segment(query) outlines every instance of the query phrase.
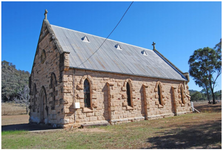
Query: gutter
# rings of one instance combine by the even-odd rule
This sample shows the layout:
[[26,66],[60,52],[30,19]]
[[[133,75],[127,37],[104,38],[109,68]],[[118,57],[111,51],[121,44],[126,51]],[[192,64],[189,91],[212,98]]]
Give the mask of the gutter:
[[159,79],[163,79],[177,81],[187,81],[185,77],[184,76],[184,80],[177,79],[171,78],[165,78],[153,76],[148,76],[136,74],[131,74],[116,72],[108,71],[98,70],[94,70],[85,68],[81,68],[69,66],[71,67],[68,68],[73,69],[78,69],[82,70],[95,71],[109,73],[113,73],[123,75],[137,76],[144,77],[154,78]]

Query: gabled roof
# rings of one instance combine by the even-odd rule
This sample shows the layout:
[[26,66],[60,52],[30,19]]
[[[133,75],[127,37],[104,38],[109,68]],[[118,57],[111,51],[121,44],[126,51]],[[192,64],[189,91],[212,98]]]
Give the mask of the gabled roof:
[[[157,51],[152,50],[143,48],[112,40],[109,39],[108,38],[101,48],[100,45],[104,42],[105,38],[100,37],[93,35],[69,29],[53,25],[51,25],[51,29],[52,29],[58,42],[61,47],[63,52],[69,52],[69,63],[71,68],[77,68],[82,69],[99,71],[116,73],[134,75],[150,77],[187,81],[187,80],[180,70],[177,68]],[[100,47],[100,49],[96,52],[95,51]],[[91,54],[95,53],[94,55]]]

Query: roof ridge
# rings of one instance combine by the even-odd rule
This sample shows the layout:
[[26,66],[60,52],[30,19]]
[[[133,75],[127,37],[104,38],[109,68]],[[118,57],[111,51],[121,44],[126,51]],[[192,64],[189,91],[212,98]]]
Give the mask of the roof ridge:
[[[55,25],[50,24],[52,25],[50,26],[53,26],[68,30],[74,31],[80,33],[87,34],[91,36],[98,37],[99,38],[106,39],[106,38],[99,36],[87,33],[79,31],[72,29],[67,28]],[[108,38],[107,40],[114,41],[112,42],[117,42],[117,44],[120,43],[128,45],[139,48],[145,50],[153,51],[153,50],[146,48],[134,45],[122,42],[114,40]]]

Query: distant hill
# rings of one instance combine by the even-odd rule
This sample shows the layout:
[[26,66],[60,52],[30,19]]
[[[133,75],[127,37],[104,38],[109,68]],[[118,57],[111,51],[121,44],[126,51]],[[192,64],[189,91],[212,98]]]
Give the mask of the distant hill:
[[195,90],[189,90],[190,94],[191,95],[195,93],[195,92],[199,92]]
[[29,97],[29,89],[28,85],[30,73],[28,71],[18,70],[16,68],[13,64],[4,60],[3,62],[2,60],[2,101],[4,102],[9,101],[24,102],[28,101]]

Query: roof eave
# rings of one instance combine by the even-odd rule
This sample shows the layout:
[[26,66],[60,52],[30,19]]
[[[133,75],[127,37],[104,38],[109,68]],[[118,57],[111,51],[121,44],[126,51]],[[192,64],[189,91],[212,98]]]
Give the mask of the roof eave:
[[69,66],[71,67],[68,68],[73,69],[77,69],[84,70],[95,71],[108,73],[112,73],[126,75],[135,76],[146,77],[160,79],[170,80],[177,81],[188,81],[186,79],[182,80],[183,79],[179,80],[181,79],[170,78],[166,78],[153,76],[148,76],[137,74],[130,74],[126,73],[114,72],[110,71],[98,70],[93,69],[81,68]]
[[184,72],[183,72],[178,68],[164,56],[158,51],[156,49],[152,50],[158,55],[166,62],[170,64],[173,69],[179,73],[182,77],[182,79],[183,77],[185,81],[189,81],[188,80],[184,75]]

